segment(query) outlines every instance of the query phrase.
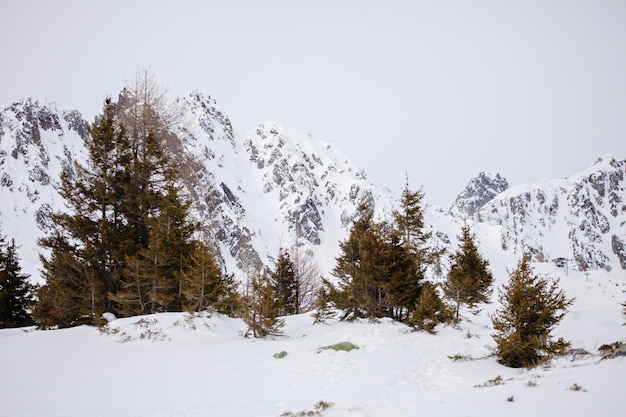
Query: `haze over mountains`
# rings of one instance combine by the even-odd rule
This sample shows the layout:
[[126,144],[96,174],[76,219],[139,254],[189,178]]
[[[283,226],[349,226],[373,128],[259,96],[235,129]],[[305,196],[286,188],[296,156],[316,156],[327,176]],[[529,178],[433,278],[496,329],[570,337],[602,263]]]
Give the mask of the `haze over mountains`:
[[[340,241],[346,237],[357,205],[364,200],[373,207],[377,218],[385,219],[393,209],[396,196],[357,166],[335,146],[275,121],[267,121],[236,138],[229,119],[212,97],[196,92],[177,100],[186,111],[189,122],[180,133],[181,145],[176,151],[183,167],[180,180],[192,202],[193,215],[203,223],[206,236],[215,242],[224,268],[242,279],[262,266],[270,266],[280,247],[300,245],[314,254],[325,276],[332,270]],[[453,250],[463,221],[483,223],[478,239],[497,240],[503,250],[515,256],[529,255],[538,261],[549,261],[558,257],[572,260],[571,266],[580,270],[626,269],[626,209],[624,176],[626,161],[606,154],[581,172],[566,179],[540,181],[509,188],[507,181],[497,173],[481,173],[469,182],[448,211],[427,204],[426,220],[433,233],[433,245]],[[35,242],[46,232],[48,211],[64,209],[57,191],[61,171],[72,172],[72,162],[86,160],[84,140],[87,136],[87,124],[78,111],[59,111],[52,105],[29,98],[17,102],[0,112],[0,217],[3,232],[18,242],[24,270],[38,282],[39,250]],[[432,175],[455,175],[448,172],[433,172]],[[419,189],[419,183],[409,184],[410,189]]]

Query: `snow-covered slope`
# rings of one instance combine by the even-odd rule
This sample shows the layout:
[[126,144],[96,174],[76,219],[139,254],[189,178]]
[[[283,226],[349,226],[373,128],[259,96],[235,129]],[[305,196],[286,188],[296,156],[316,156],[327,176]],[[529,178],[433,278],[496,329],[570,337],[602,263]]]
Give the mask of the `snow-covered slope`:
[[[596,271],[589,277],[542,262],[536,271],[559,279],[568,296],[577,298],[562,324],[556,328],[553,335],[571,341],[574,352],[532,369],[511,369],[498,364],[490,349],[494,346],[488,313],[499,306],[493,302],[477,315],[464,311],[462,322],[457,326],[439,326],[437,335],[413,331],[405,325],[384,319],[377,323],[363,321],[351,323],[332,321],[314,325],[310,313],[287,317],[283,336],[261,339],[243,338],[244,322],[216,314],[195,316],[179,313],[166,313],[110,321],[105,332],[86,326],[62,330],[0,329],[0,369],[11,378],[0,378],[0,417],[102,416],[143,417],[170,416],[193,417],[236,417],[316,415],[326,417],[356,417],[375,416],[398,417],[426,415],[446,417],[479,416],[523,416],[613,417],[623,414],[623,385],[626,368],[626,357],[602,360],[597,347],[626,339],[626,331],[619,308],[626,282],[614,272]],[[360,347],[349,352],[320,349],[346,340]],[[329,407],[316,410],[315,405],[322,401]],[[287,352],[281,360],[273,357],[278,352]],[[504,278],[498,274],[499,285]]]
[[561,257],[570,259],[579,270],[600,269],[609,270],[613,268],[626,269],[626,184],[624,180],[626,161],[608,155],[599,159],[585,171],[562,180],[545,180],[534,183],[512,187],[498,195],[479,209],[474,215],[474,221],[501,226],[501,244],[503,248],[513,250],[518,254],[531,255],[535,260],[546,261]]

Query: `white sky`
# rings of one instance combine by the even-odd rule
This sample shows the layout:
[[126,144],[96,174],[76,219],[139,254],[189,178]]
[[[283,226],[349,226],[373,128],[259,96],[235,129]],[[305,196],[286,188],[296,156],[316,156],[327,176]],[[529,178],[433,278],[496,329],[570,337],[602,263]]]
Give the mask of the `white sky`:
[[408,173],[412,188],[423,185],[427,201],[447,208],[471,177],[483,170],[498,171],[514,185],[546,178],[563,178],[581,171],[603,154],[626,158],[626,0],[500,1],[324,1],[253,1],[58,1],[1,0],[0,5],[0,108],[28,95],[55,103],[59,109],[79,109],[90,122],[99,111],[106,96],[115,96],[138,69],[149,66],[174,97],[198,90],[214,97],[230,117],[236,131],[243,132],[268,119],[310,132],[317,139],[334,142],[377,181],[399,192]]

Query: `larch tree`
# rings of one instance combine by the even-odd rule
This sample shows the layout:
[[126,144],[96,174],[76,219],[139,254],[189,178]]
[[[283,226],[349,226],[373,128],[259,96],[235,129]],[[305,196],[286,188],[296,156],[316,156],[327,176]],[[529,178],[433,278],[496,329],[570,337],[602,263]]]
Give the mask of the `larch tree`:
[[310,250],[305,250],[297,244],[290,249],[290,258],[293,264],[296,284],[296,298],[295,303],[296,309],[295,314],[307,312],[311,310],[315,307],[317,296],[321,283],[321,270],[313,254]]
[[277,335],[281,333],[281,329],[285,324],[284,319],[279,317],[279,312],[281,304],[275,297],[274,289],[268,275],[261,271],[259,274],[252,277],[249,281],[244,294],[241,298],[241,303],[238,310],[240,316],[248,328],[245,334],[246,338],[250,333],[256,338],[260,338],[270,335]]
[[491,318],[494,330],[492,336],[496,344],[496,354],[500,363],[506,366],[515,368],[532,366],[538,363],[542,358],[562,351],[570,345],[561,338],[554,342],[551,337],[551,332],[566,314],[568,307],[572,305],[574,299],[567,298],[563,290],[558,287],[558,280],[553,281],[548,278],[537,275],[524,257],[509,275],[509,282],[503,286],[499,293],[499,299],[501,306]]
[[454,320],[459,320],[460,305],[466,305],[472,308],[478,304],[488,302],[492,289],[493,277],[488,267],[489,265],[488,261],[481,256],[475,243],[469,225],[465,224],[462,228],[462,234],[459,238],[459,248],[451,257],[452,265],[450,270],[443,285],[444,294],[448,299],[452,300],[455,305]]
[[197,241],[190,256],[191,267],[182,272],[182,285],[183,309],[192,312],[200,312],[206,310],[210,307],[213,307],[220,311],[222,302],[230,295],[226,277],[224,277],[220,268],[215,258],[206,244]]

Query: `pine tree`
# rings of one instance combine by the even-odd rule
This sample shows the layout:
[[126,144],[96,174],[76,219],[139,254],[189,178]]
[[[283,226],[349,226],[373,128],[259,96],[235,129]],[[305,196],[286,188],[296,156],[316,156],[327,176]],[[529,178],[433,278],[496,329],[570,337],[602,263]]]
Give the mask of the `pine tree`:
[[409,323],[420,330],[424,330],[430,333],[434,333],[434,329],[437,324],[450,322],[451,315],[447,307],[440,297],[437,291],[437,285],[426,281],[422,287],[421,293],[409,320]]
[[[625,321],[626,319],[626,300],[625,302],[620,305],[623,307],[622,313],[624,317]],[[626,326],[626,321],[625,324]]]
[[248,328],[245,334],[247,337],[251,332],[255,338],[261,338],[267,335],[276,335],[281,333],[281,329],[284,325],[284,320],[278,317],[280,303],[274,296],[274,290],[268,276],[260,272],[257,276],[253,276],[249,283],[245,294],[241,298],[241,303],[239,310],[242,319]]
[[374,222],[372,210],[362,202],[357,209],[357,215],[350,232],[348,239],[340,243],[340,249],[342,253],[337,259],[336,265],[333,271],[333,275],[338,278],[338,287],[332,285],[327,291],[337,309],[344,310],[340,318],[351,320],[358,318],[376,318],[388,315],[389,309],[387,294],[385,288],[390,278],[389,249],[386,239],[383,226]]
[[479,303],[483,303],[488,302],[492,289],[493,278],[488,268],[489,264],[480,254],[472,236],[470,228],[466,223],[462,228],[462,234],[459,238],[459,249],[451,256],[452,266],[443,285],[444,294],[455,303],[455,310],[454,314],[455,320],[459,321],[459,311],[462,304],[474,307]]
[[553,281],[537,275],[524,257],[518,264],[515,270],[510,273],[508,284],[504,285],[499,294],[499,299],[501,306],[491,318],[495,333],[492,336],[497,344],[496,353],[501,364],[511,367],[527,367],[538,363],[544,356],[554,354],[566,348],[570,344],[561,339],[555,342],[551,341],[551,332],[565,315],[569,306],[573,303],[574,299],[568,299],[563,291],[558,286],[558,281]]
[[279,304],[278,316],[295,315],[298,311],[298,284],[295,273],[295,268],[288,251],[281,249],[276,263],[275,270],[269,274],[270,281],[275,297]]
[[407,319],[411,310],[420,296],[422,283],[425,278],[427,267],[432,264],[442,255],[441,251],[434,250],[426,244],[433,234],[425,231],[423,204],[424,194],[421,189],[416,191],[411,191],[407,180],[400,200],[399,209],[393,211],[394,225],[389,239],[391,274],[388,289],[392,311],[391,317],[399,321],[403,321]]
[[30,311],[30,306],[33,301],[33,287],[28,281],[29,275],[21,273],[21,268],[16,250],[16,245],[14,239],[7,245],[4,237],[0,235],[0,328],[8,328],[28,326],[33,323]]
[[32,311],[36,321],[44,327],[58,325],[62,327],[92,322],[112,307],[106,293],[119,290],[120,273],[123,266],[124,254],[134,243],[120,206],[123,196],[123,188],[128,181],[127,166],[130,157],[123,127],[117,121],[115,107],[108,98],[103,106],[103,113],[90,128],[90,136],[86,141],[89,158],[86,166],[78,164],[74,165],[75,175],[68,171],[62,173],[60,194],[65,200],[68,211],[52,213],[53,230],[39,242],[49,255],[42,257],[43,275],[46,281],[38,295],[39,301]]

